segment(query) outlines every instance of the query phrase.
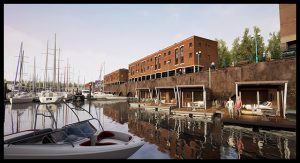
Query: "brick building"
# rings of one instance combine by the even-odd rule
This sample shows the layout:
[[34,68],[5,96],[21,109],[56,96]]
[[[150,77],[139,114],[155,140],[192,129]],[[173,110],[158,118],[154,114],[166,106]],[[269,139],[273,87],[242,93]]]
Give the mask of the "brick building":
[[217,42],[212,40],[207,39],[196,36],[192,36],[188,38],[156,52],[134,62],[129,64],[129,73],[128,75],[129,81],[141,81],[154,79],[177,75],[184,73],[192,73],[208,69],[212,62],[216,63],[218,59],[217,48]]
[[128,81],[128,69],[119,69],[115,71],[108,74],[104,76],[104,83],[105,85],[114,84],[121,84]]
[[282,50],[284,50],[297,47],[296,46],[296,4],[279,4],[280,20],[280,28],[281,42],[281,46]]

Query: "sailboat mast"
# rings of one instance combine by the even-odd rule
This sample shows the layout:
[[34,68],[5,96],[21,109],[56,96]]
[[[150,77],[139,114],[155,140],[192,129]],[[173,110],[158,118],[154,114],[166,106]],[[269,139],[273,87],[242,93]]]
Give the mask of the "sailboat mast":
[[104,82],[105,70],[105,61],[103,64],[103,93],[104,91],[104,84],[105,86]]
[[60,63],[59,65],[60,61],[60,48],[57,50],[59,50],[58,57],[58,91],[60,91],[60,87],[59,74],[59,69],[60,65],[59,67]]
[[69,93],[69,67],[68,58],[67,61],[67,90]]
[[49,41],[47,39],[47,45],[46,56],[45,71],[44,83],[43,87],[44,85],[44,90],[46,90],[47,86],[48,82],[47,84],[48,80],[47,74],[48,70],[48,45]]
[[20,69],[19,74],[20,72],[19,79],[19,84],[20,82],[22,87],[23,82],[22,84],[23,80],[23,70],[24,56],[24,49],[22,52],[20,63]]
[[[16,73],[14,81],[13,90],[16,90],[15,89],[16,81],[18,73],[20,60],[22,53],[23,42],[21,42],[20,52],[19,55],[18,60]],[[13,97],[14,95],[14,91],[13,92]]]
[[66,78],[66,66],[64,69],[64,91],[66,91],[66,82],[65,84]]
[[55,87],[56,77],[56,34],[55,32],[55,36],[54,51],[54,59],[53,74],[53,87]]
[[36,89],[35,87],[36,81],[35,83],[36,77],[36,69],[35,65],[36,67],[35,62],[35,55],[34,58],[34,66],[33,79],[33,92],[35,93],[36,92],[35,89]]

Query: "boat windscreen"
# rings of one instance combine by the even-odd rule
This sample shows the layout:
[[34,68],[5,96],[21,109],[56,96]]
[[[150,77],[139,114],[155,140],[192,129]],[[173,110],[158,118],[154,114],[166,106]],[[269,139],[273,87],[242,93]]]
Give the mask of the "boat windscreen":
[[94,128],[93,129],[89,122],[83,122],[85,123],[80,123],[73,125],[68,126],[65,130],[66,131],[68,135],[75,135],[79,137],[86,137],[84,138],[90,137],[96,132]]

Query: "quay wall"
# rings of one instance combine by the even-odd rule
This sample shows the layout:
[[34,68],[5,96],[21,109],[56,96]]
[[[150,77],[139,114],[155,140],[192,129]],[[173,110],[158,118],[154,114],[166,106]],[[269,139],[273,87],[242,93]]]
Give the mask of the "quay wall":
[[[252,81],[265,81],[286,80],[288,81],[287,102],[287,108],[292,110],[296,109],[296,59],[285,59],[283,60],[276,60],[268,62],[262,62],[249,64],[238,67],[231,67],[224,69],[219,69],[211,71],[211,89],[212,98],[220,100],[227,100],[229,96],[235,95],[235,82]],[[118,85],[109,85],[104,88],[117,94],[123,96],[134,96],[136,93],[135,88],[149,88],[153,89],[159,86],[192,85],[197,84],[204,84],[207,88],[209,85],[209,70],[197,73],[185,74],[178,76],[174,76],[163,78],[143,81],[135,82],[128,82]]]

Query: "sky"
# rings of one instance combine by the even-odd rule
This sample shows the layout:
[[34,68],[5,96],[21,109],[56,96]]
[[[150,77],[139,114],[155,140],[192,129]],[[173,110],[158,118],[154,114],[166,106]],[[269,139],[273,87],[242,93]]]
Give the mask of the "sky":
[[[38,80],[44,81],[44,72],[46,60],[47,39],[49,42],[49,53],[54,53],[54,36],[56,32],[57,42],[56,47],[61,49],[60,56],[60,73],[63,77],[64,69],[68,61],[71,67],[71,80],[81,83],[98,80],[100,75],[100,69],[103,64],[102,79],[104,75],[121,68],[128,68],[128,64],[143,57],[189,37],[194,35],[213,40],[217,38],[225,40],[230,50],[233,40],[237,37],[242,37],[245,28],[250,28],[250,34],[253,34],[253,26],[259,26],[266,45],[269,38],[269,32],[277,32],[280,30],[279,9],[279,4],[34,4],[4,4],[4,78],[7,80],[14,80],[21,43],[22,41],[25,56],[24,79],[28,80],[32,79],[34,66],[34,56],[36,59],[36,70]],[[54,58],[53,55],[49,55],[48,69],[53,69]],[[48,70],[50,80],[52,80],[53,70]]]

